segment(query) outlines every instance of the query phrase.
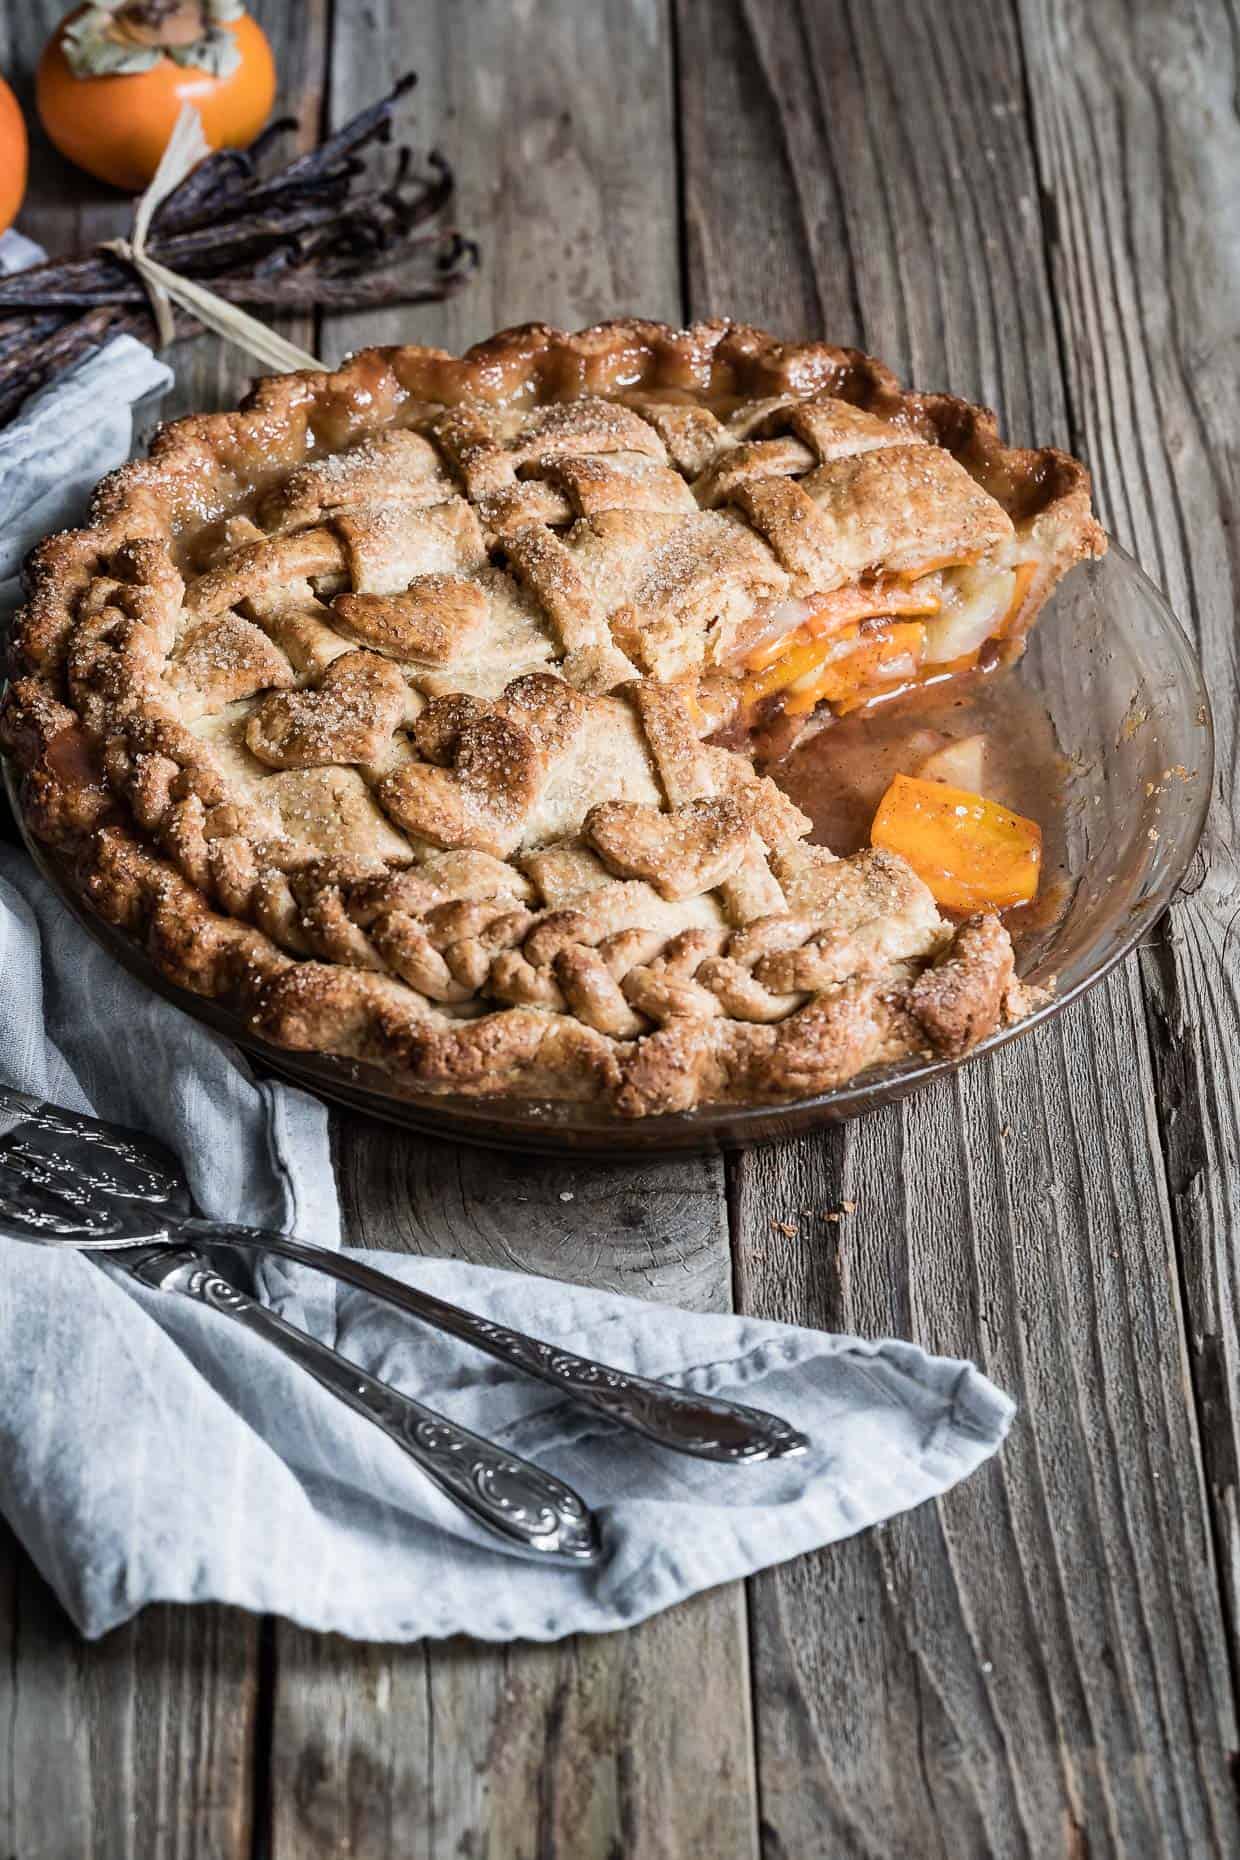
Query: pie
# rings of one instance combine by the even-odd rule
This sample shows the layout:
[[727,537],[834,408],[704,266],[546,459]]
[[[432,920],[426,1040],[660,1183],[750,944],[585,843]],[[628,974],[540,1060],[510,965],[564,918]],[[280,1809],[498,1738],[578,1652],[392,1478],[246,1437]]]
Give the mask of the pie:
[[810,824],[762,769],[771,745],[913,685],[1014,656],[1054,583],[1077,559],[1103,551],[1084,467],[1059,451],[1006,449],[989,413],[946,396],[908,393],[872,358],[721,322],[681,330],[627,320],[568,335],[541,325],[507,331],[458,358],[422,346],[363,350],[336,372],[263,380],[238,413],[181,419],[97,490],[89,528],[52,537],[33,554],[2,721],[32,831],[67,857],[82,894],[175,981],[234,1009],[268,1042],[368,1061],[416,1092],[595,1101],[627,1117],[817,1093],[910,1053],[958,1055],[1028,1006],[999,917],[947,921],[905,861],[879,849],[842,859],[807,839]]

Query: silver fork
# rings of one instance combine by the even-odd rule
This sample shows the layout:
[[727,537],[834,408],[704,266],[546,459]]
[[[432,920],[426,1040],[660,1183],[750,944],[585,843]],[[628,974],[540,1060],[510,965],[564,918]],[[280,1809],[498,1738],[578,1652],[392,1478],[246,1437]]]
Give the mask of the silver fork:
[[[216,1310],[263,1338],[394,1441],[440,1490],[476,1520],[512,1545],[558,1563],[579,1565],[595,1561],[600,1550],[596,1518],[578,1494],[554,1475],[458,1425],[385,1383],[253,1300],[217,1272],[199,1252],[169,1237],[179,1229],[190,1201],[178,1171],[158,1145],[135,1133],[0,1090],[0,1149],[0,1229],[21,1240],[106,1254],[137,1280]],[[71,1159],[54,1148],[40,1148],[38,1139],[66,1139],[71,1127],[83,1155]]]
[[[218,1244],[270,1252],[333,1276],[546,1382],[566,1396],[669,1449],[724,1462],[740,1463],[794,1455],[806,1450],[808,1439],[785,1421],[767,1411],[634,1375],[576,1354],[480,1316],[426,1292],[409,1287],[350,1256],[306,1244],[282,1233],[195,1219],[189,1211],[188,1191],[177,1161],[143,1133],[65,1110],[0,1086],[0,1167],[7,1168],[10,1195],[24,1182],[44,1188],[73,1181],[88,1163],[98,1186],[148,1207],[157,1192],[166,1208],[157,1232],[147,1231],[148,1240],[200,1246]],[[117,1163],[124,1158],[141,1161],[137,1187],[118,1186]],[[80,1245],[105,1248],[112,1242],[81,1240]]]

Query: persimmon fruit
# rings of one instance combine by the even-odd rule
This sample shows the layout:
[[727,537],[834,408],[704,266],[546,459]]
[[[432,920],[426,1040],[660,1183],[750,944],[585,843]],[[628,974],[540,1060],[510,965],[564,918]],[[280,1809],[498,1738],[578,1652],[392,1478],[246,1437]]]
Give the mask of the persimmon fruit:
[[1037,893],[1043,840],[1038,824],[974,792],[901,774],[895,777],[879,805],[871,830],[871,845],[903,855],[943,908],[960,913],[999,909],[1030,902]]
[[0,77],[0,234],[15,221],[24,197],[27,177],[27,137],[23,118],[13,92],[4,80]]
[[[161,54],[148,69],[77,76],[65,51],[66,31],[86,8],[62,21],[45,48],[35,77],[38,112],[49,138],[64,156],[96,177],[128,191],[143,190],[155,172],[183,104],[195,105],[211,148],[246,147],[267,121],[274,100],[276,76],[270,44],[260,25],[245,13],[218,28],[233,37],[238,58],[226,76]],[[167,26],[163,8],[154,9],[150,30],[140,37],[143,6],[136,0],[119,10],[117,30],[133,21],[130,34],[135,45],[161,53],[164,44],[184,50],[175,13]]]

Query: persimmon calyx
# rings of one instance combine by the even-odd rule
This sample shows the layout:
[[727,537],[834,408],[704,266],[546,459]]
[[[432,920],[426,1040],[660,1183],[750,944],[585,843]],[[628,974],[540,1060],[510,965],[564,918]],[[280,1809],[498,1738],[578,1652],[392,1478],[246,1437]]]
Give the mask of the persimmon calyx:
[[135,75],[153,69],[165,56],[180,65],[198,68],[219,79],[237,69],[241,56],[234,35],[225,28],[244,14],[240,0],[94,0],[64,27],[62,42],[65,60],[76,77]]

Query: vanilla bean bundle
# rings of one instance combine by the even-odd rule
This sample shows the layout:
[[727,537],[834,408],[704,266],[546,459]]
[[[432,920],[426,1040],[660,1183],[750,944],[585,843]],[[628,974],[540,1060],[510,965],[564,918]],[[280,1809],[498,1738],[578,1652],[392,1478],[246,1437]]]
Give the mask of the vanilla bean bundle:
[[[199,163],[157,210],[145,246],[151,257],[232,303],[275,311],[362,309],[443,299],[467,281],[477,264],[477,246],[441,219],[454,189],[450,166],[433,150],[419,166],[408,147],[400,148],[394,173],[385,179],[369,167],[364,152],[390,141],[395,107],[417,81],[410,73],[383,99],[361,112],[318,147],[265,176],[258,168],[275,143],[297,126],[293,118],[273,122],[247,151],[219,151]],[[153,341],[154,326],[145,289],[131,267],[115,254],[101,250],[44,263],[0,278],[0,426],[12,417],[28,394],[115,333],[128,332]],[[200,333],[194,317],[178,309],[175,321],[177,338]]]

